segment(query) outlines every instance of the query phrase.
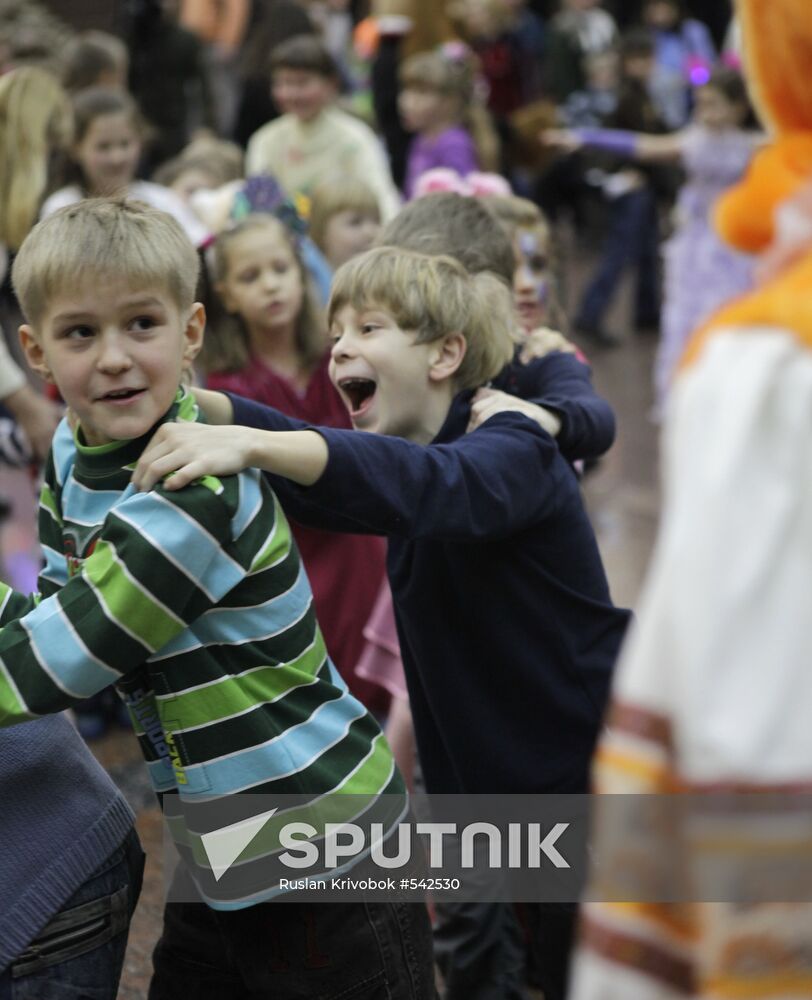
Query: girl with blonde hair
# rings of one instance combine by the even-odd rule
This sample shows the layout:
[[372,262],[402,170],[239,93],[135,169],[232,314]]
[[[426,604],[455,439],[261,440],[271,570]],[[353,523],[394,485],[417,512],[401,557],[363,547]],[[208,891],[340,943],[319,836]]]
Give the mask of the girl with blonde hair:
[[[68,97],[55,77],[40,67],[19,67],[0,78],[0,285],[5,277],[8,251],[15,253],[34,223],[48,183],[49,165],[52,151],[68,143],[71,131],[71,111]],[[0,330],[0,398],[24,433],[30,452],[24,446],[20,454],[23,459],[45,458],[53,432],[60,417],[59,409],[33,388],[8,351],[2,330]]]
[[489,115],[477,92],[476,85],[478,63],[473,53],[461,42],[448,42],[434,50],[416,54],[405,61],[401,70],[400,115],[406,128],[415,134],[408,154],[404,192],[406,199],[412,198],[419,177],[427,171],[436,168],[450,168],[463,176],[478,170],[498,170],[499,144]]
[[68,145],[71,133],[72,114],[69,100],[58,80],[46,70],[32,66],[19,68],[0,78],[0,243],[12,250],[17,250],[36,219],[47,185],[51,150]]

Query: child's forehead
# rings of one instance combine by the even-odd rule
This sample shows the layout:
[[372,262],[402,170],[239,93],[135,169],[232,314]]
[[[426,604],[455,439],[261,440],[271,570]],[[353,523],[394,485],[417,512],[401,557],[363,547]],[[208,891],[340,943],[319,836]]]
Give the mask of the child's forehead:
[[350,200],[343,203],[338,203],[333,210],[332,215],[347,214],[357,215],[377,220],[378,222],[379,214],[377,207],[368,203]]
[[441,93],[444,89],[439,82],[423,78],[412,78],[405,81],[402,88],[423,95],[431,95]]
[[229,236],[225,246],[227,254],[235,252],[246,253],[271,250],[277,252],[281,251],[293,257],[293,252],[285,232],[283,223],[272,217],[262,222],[239,230]]
[[150,303],[166,307],[176,306],[168,287],[160,283],[144,283],[132,282],[120,274],[97,274],[82,277],[69,283],[65,281],[53,290],[49,296],[47,311],[49,315],[83,311],[89,313],[99,312],[111,307],[121,308]]
[[543,227],[521,227],[516,231],[515,240],[515,248],[520,255],[526,257],[541,254],[546,252],[549,240],[547,230]]
[[331,310],[331,322],[349,324],[356,323],[371,315],[377,314],[395,322],[395,318],[390,308],[370,298],[355,298],[351,300],[345,299],[338,302]]
[[117,109],[104,112],[93,117],[86,129],[85,136],[98,137],[101,133],[135,131],[135,126],[129,112],[123,109]]
[[313,69],[298,67],[293,67],[279,66],[272,71],[272,79],[274,82],[285,81],[294,83],[307,84],[323,82],[330,82],[328,77]]

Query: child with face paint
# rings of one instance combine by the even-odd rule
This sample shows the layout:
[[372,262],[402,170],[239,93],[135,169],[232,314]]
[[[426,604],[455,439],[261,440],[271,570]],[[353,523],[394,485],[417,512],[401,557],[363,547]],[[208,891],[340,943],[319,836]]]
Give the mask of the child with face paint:
[[535,230],[521,229],[514,236],[514,252],[516,256],[516,268],[513,281],[514,303],[519,322],[526,333],[545,323],[547,301],[550,289],[547,248],[543,237]]
[[[517,322],[523,340],[533,335],[533,341],[537,340],[536,333],[543,330],[552,336],[556,330],[566,332],[567,322],[558,298],[554,272],[551,229],[541,210],[532,201],[514,196],[494,196],[483,199],[511,241],[514,253],[513,298]],[[571,346],[561,334],[556,334],[557,339],[548,349],[565,350]],[[538,356],[539,352],[534,349],[533,354]]]

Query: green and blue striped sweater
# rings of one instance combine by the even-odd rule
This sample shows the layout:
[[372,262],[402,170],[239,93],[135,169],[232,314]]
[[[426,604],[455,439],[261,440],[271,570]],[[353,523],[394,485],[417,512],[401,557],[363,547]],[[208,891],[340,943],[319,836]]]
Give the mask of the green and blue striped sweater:
[[[38,531],[45,561],[37,596],[26,598],[0,583],[0,725],[5,726],[64,709],[113,683],[129,709],[154,788],[160,795],[171,832],[207,903],[226,909],[271,898],[278,892],[272,867],[251,869],[251,863],[280,854],[275,835],[283,818],[375,821],[390,830],[405,808],[403,784],[379,726],[347,689],[329,658],[314,614],[309,583],[280,504],[256,470],[220,479],[208,477],[180,491],[136,492],[130,483],[131,471],[149,437],[92,448],[80,445],[64,421],[55,435],[41,496]],[[300,805],[281,809],[240,858],[244,876],[226,886],[213,877],[199,834],[268,811],[268,802]],[[166,419],[198,419],[193,398],[181,390]]]

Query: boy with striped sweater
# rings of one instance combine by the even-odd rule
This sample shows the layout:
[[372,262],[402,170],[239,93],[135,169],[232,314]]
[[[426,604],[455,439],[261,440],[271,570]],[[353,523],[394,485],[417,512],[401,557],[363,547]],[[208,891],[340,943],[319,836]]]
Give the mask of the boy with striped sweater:
[[[270,823],[233,865],[235,878],[222,880],[207,859],[205,834],[236,821],[250,821],[280,795],[296,794],[324,813],[392,828],[405,806],[404,787],[379,728],[350,694],[330,661],[314,616],[310,588],[284,515],[258,472],[204,479],[179,492],[137,493],[130,483],[131,469],[158,424],[198,418],[193,399],[177,385],[201,346],[205,319],[201,304],[193,302],[199,258],[172,217],[138,204],[102,198],[66,208],[36,226],[19,251],[12,275],[27,322],[19,332],[31,368],[55,383],[79,422],[74,433],[64,422],[55,435],[42,494],[40,532],[45,560],[39,595],[28,599],[0,584],[0,726],[61,710],[114,682],[128,707],[156,790],[199,901],[168,903],[150,998],[174,995],[182,988],[196,996],[296,995],[304,980],[309,996],[378,979],[396,984],[405,997],[433,996],[427,921],[420,905],[396,910],[394,904],[262,905],[279,894],[273,863],[279,848]],[[404,965],[385,957],[380,941],[397,942],[406,933],[419,947],[394,949]],[[262,939],[275,941],[274,955],[255,944]]]

